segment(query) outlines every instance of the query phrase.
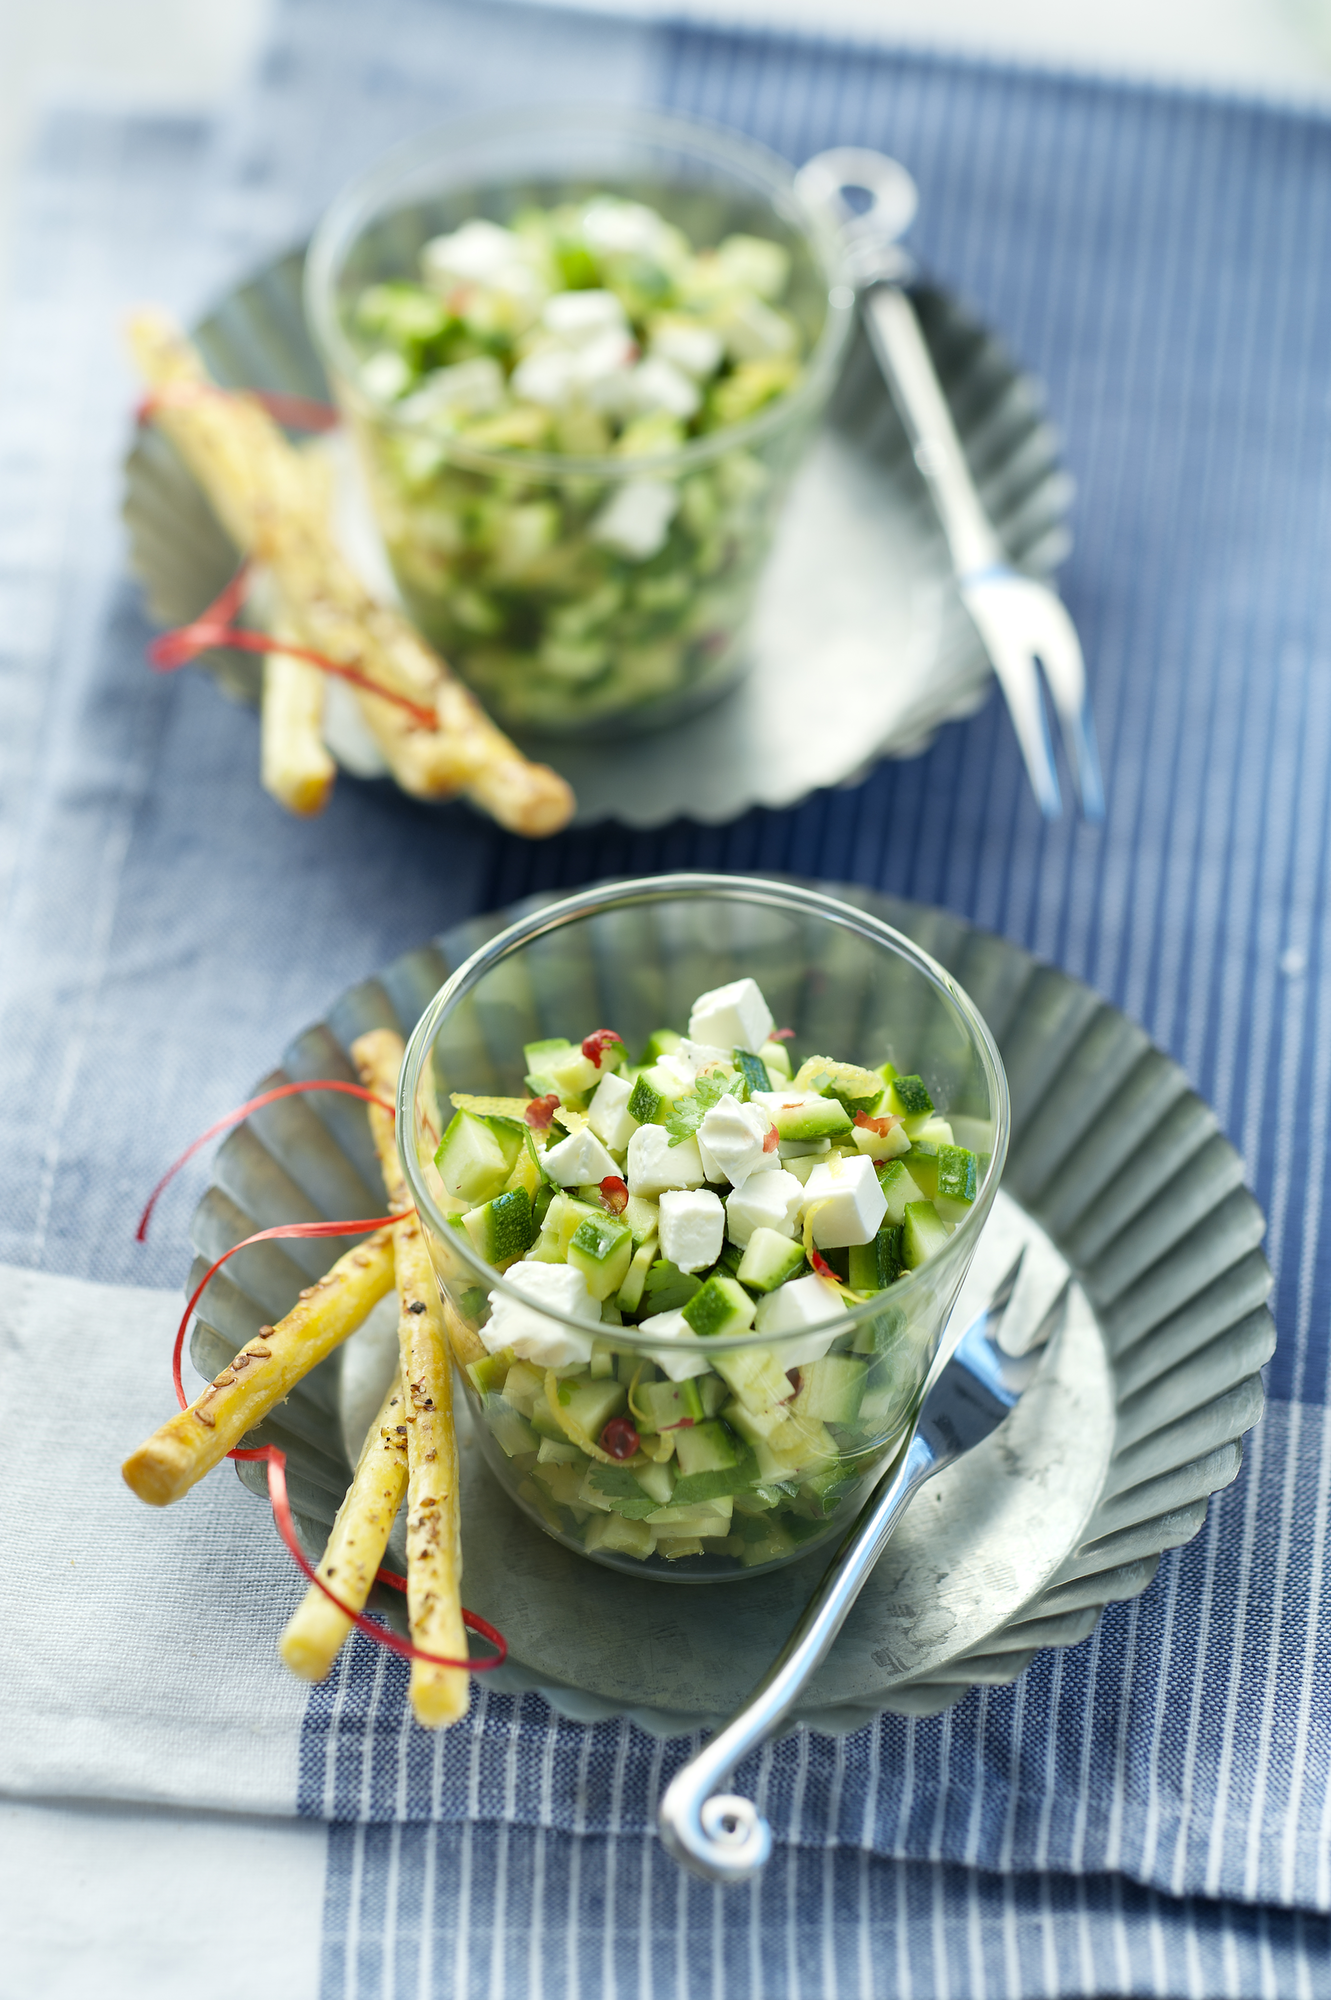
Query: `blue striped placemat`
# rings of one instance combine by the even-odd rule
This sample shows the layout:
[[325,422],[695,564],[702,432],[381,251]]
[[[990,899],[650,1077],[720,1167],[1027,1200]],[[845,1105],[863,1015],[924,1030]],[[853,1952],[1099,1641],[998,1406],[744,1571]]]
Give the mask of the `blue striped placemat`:
[[[628,1726],[555,1724],[535,1699],[484,1698],[467,1728],[430,1740],[405,1723],[397,1667],[353,1653],[306,1713],[301,1810],[336,1819],[329,1879],[327,1993],[819,1994],[1326,1991],[1331,1872],[1331,1710],[1324,1656],[1328,1336],[1324,1166],[1331,1097],[1331,995],[1323,914],[1331,781],[1331,588],[1324,582],[1331,402],[1331,281],[1318,254],[1331,190],[1331,125],[1302,114],[923,57],[428,0],[282,0],[265,60],[222,145],[225,186],[212,207],[172,198],[172,163],[204,145],[198,128],[66,121],[48,156],[22,255],[32,286],[14,329],[0,483],[8,540],[0,587],[7,784],[1,812],[0,1032],[6,1052],[6,1144],[0,1168],[0,1258],[82,1276],[173,1283],[182,1266],[169,1226],[145,1256],[128,1242],[136,1205],[158,1170],[345,983],[469,912],[600,874],[699,864],[851,879],[949,906],[1056,960],[1141,1020],[1215,1103],[1268,1213],[1281,1343],[1270,1372],[1271,1405],[1241,1480],[1139,1603],[1113,1608],[1084,1647],[1041,1657],[1014,1688],[979,1692],[945,1717],[777,1745],[755,1773],[786,1848],[753,1901],[726,1905],[677,1876],[642,1832],[674,1758]],[[1065,592],[1087,643],[1111,800],[1105,830],[1039,823],[1001,712],[946,730],[929,756],[788,812],[650,834],[580,832],[532,849],[468,818],[345,784],[323,822],[295,826],[256,794],[254,724],[198,680],[150,681],[134,596],[115,591],[114,449],[129,382],[109,368],[109,316],[143,283],[195,304],[211,279],[287,241],[366,152],[449,110],[602,83],[606,93],[676,105],[751,130],[796,158],[836,139],[895,150],[921,182],[920,254],[1043,373],[1081,492]],[[132,272],[103,269],[111,205],[133,198],[140,227]],[[42,346],[75,295],[103,317],[96,337]]]

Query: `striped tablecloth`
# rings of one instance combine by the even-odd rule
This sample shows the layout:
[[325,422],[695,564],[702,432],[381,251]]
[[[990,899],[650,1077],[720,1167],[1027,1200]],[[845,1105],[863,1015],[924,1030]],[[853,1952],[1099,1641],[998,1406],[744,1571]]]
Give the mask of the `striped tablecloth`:
[[[1331,979],[1324,922],[1331,782],[1331,265],[1331,124],[1277,109],[880,51],[436,0],[280,0],[262,66],[225,124],[69,112],[49,122],[30,177],[0,377],[0,1336],[0,1495],[35,1529],[0,1546],[0,1651],[8,1691],[0,1763],[16,1860],[6,1894],[39,1969],[65,1960],[29,1913],[56,1855],[103,1825],[106,1866],[146,1866],[153,1816],[205,1804],[221,1816],[180,1835],[234,1884],[249,1854],[305,1911],[303,1943],[239,1926],[198,1977],[227,1992],[270,1951],[289,1968],[283,1990],[340,1995],[779,1996],[1331,1992],[1331,1678],[1325,1668],[1328,1302],[1325,1165],[1331,1093]],[[101,1599],[69,1562],[25,1443],[50,1394],[53,1354],[127,1442],[171,1321],[191,1186],[177,1190],[147,1251],[130,1241],[136,1206],[165,1159],[230,1103],[344,984],[468,912],[601,874],[693,865],[848,878],[951,907],[1068,967],[1144,1023],[1216,1105],[1268,1213],[1280,1342],[1245,1472],[1140,1601],[1111,1609],[1091,1640],[929,1722],[892,1718],[843,1740],[798,1735],[764,1754],[754,1774],[782,1845],[761,1887],[728,1899],[678,1875],[649,1834],[659,1785],[683,1753],[619,1725],[557,1723],[536,1698],[477,1697],[470,1724],[432,1740],[405,1721],[397,1666],[351,1648],[334,1681],[288,1712],[266,1650],[250,1671],[208,1638],[218,1603],[196,1587],[200,1564],[272,1567],[263,1510],[224,1482],[199,1516],[139,1517],[98,1470],[84,1535],[108,1537]],[[305,229],[338,182],[393,139],[457,109],[571,94],[666,104],[748,130],[796,160],[832,142],[867,142],[898,154],[922,187],[918,250],[1044,377],[1080,492],[1065,588],[1091,663],[1110,794],[1105,829],[1040,823],[997,707],[854,788],[718,828],[580,832],[531,848],[468,817],[344,782],[324,820],[298,826],[257,793],[255,723],[199,678],[153,679],[113,517],[132,390],[114,354],[114,314],[143,293],[187,310]],[[189,1672],[167,1662],[180,1624],[141,1612],[128,1582],[142,1567],[200,1638]],[[243,1698],[273,1722],[261,1752],[225,1755],[215,1718]],[[145,1936],[162,1947],[198,1927],[144,1892]],[[97,1958],[101,1992],[132,1984],[128,1944]],[[310,1822],[324,1845],[323,1907],[311,1916]],[[94,1673],[70,1633],[110,1632]],[[295,1595],[275,1577],[268,1624]]]

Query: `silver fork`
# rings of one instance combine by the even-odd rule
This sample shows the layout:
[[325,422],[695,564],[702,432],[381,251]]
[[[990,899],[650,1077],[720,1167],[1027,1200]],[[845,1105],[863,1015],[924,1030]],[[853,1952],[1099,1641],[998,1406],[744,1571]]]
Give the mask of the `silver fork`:
[[742,1759],[780,1729],[829,1650],[916,1489],[938,1471],[987,1437],[1007,1417],[1039,1366],[1040,1350],[1060,1324],[1071,1283],[1065,1283],[1021,1357],[1007,1355],[995,1340],[1022,1266],[1023,1251],[1000,1283],[989,1304],[965,1330],[925,1396],[916,1424],[842,1545],[776,1661],[745,1704],[675,1777],[662,1798],[658,1819],[663,1843],[677,1861],[709,1880],[735,1884],[753,1878],[765,1864],[772,1848],[770,1828],[749,1799],[715,1792]]
[[[913,266],[897,240],[914,216],[918,200],[914,182],[901,165],[872,149],[835,148],[812,157],[795,177],[799,196],[839,232],[859,294],[867,330],[945,533],[960,596],[979,634],[1003,692],[1035,796],[1046,818],[1061,814],[1061,796],[1036,663],[1042,666],[1061,725],[1084,817],[1094,822],[1104,818],[1103,784],[1081,649],[1073,623],[1054,590],[1015,571],[979,497],[911,300],[903,286]],[[867,206],[857,210],[846,191],[868,196]]]

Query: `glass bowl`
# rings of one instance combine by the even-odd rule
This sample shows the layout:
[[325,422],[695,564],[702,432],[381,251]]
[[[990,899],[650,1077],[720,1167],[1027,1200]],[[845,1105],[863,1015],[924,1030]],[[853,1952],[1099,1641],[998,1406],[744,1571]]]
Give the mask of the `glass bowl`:
[[[975,1007],[946,971],[885,922],[809,889],[761,879],[683,874],[607,885],[546,907],[499,933],[450,978],[421,1017],[407,1048],[397,1109],[405,1172],[423,1222],[481,1448],[500,1483],[532,1519],[565,1545],[631,1574],[692,1581],[763,1573],[841,1535],[909,1424],[1000,1178],[1010,1131],[1007,1086],[993,1039]],[[526,1098],[524,1044],[613,1026],[633,1053],[661,1026],[686,1027],[693,998],[748,974],[758,981],[777,1019],[793,1028],[796,1059],[815,1054],[917,1074],[981,1167],[973,1203],[934,1257],[847,1311],[832,1294],[823,1332],[697,1339],[702,1371],[681,1389],[691,1410],[696,1391],[702,1418],[730,1408],[732,1385],[753,1371],[790,1374],[790,1418],[799,1407],[793,1371],[836,1357],[816,1378],[833,1402],[800,1417],[802,1457],[766,1464],[760,1433],[748,1426],[757,1475],[753,1488],[687,1505],[670,1502],[669,1425],[641,1421],[644,1385],[658,1381],[661,1339],[608,1319],[596,1329],[589,1360],[558,1368],[540,1382],[509,1353],[490,1354],[483,1335],[496,1294],[528,1303],[449,1220],[467,1205],[449,1197],[432,1162],[453,1092]],[[629,1408],[655,1468],[647,1497],[626,1472],[608,1480],[548,1419],[566,1381],[569,1395],[596,1404],[595,1428]],[[587,1324],[547,1311],[545,1323],[587,1345]]]
[[[506,725],[530,733],[598,739],[673,723],[717,698],[744,670],[744,630],[785,490],[833,384],[854,313],[835,238],[797,199],[787,164],[754,143],[682,118],[589,106],[464,121],[411,141],[350,185],[331,205],[312,242],[305,277],[306,318],[358,451],[392,568],[411,616]],[[507,225],[519,212],[607,195],[649,204],[702,250],[736,234],[778,242],[791,257],[782,306],[800,326],[805,360],[796,384],[746,418],[669,448],[626,456],[574,435],[565,416],[540,449],[485,445],[455,434],[456,412],[385,394],[354,312],[368,286],[418,277],[423,245],[477,218]],[[540,419],[526,404],[514,414]]]

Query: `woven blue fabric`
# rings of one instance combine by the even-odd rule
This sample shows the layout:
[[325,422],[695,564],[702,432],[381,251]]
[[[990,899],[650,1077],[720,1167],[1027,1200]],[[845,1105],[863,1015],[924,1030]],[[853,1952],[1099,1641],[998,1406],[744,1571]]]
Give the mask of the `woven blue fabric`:
[[[1325,1672],[1328,1302],[1325,1162],[1331,1109],[1331,994],[1324,920],[1331,783],[1331,591],[1325,580],[1331,280],[1318,253],[1331,196],[1331,125],[1312,116],[952,62],[426,0],[284,0],[264,65],[220,141],[216,198],[201,200],[210,137],[195,124],[69,118],[49,138],[20,240],[0,431],[0,1040],[6,1070],[0,1259],[100,1278],[176,1283],[181,1223],[207,1168],[174,1194],[156,1247],[131,1244],[133,1214],[164,1160],[243,1090],[342,985],[469,912],[606,873],[692,865],[852,879],[951,907],[1061,963],[1144,1023],[1215,1103],[1268,1213],[1281,1341],[1245,1473],[1140,1602],[1110,1611],[1091,1640],[934,1720],[782,1743],[752,1770],[786,1850],[755,1907],[780,1909],[780,1947],[742,1913],[736,1958],[713,1952],[716,1906],[671,1873],[645,1836],[662,1778],[681,1757],[624,1726],[555,1724],[537,1700],[478,1699],[470,1725],[431,1740],[404,1721],[400,1670],[354,1648],[307,1712],[301,1810],[345,1822],[332,1850],[327,1993],[536,1991],[531,1952],[551,1992],[808,1994],[1326,1991],[1331,1893],[1331,1709]],[[325,820],[296,826],[257,792],[255,722],[194,675],[158,682],[142,669],[145,628],[109,529],[130,384],[113,360],[113,313],[141,291],[193,308],[224,278],[300,233],[346,171],[400,133],[461,107],[574,88],[700,110],[799,156],[855,139],[896,151],[921,182],[920,255],[1043,374],[1081,492],[1065,591],[1086,643],[1108,773],[1107,827],[1040,824],[999,709],[945,731],[930,755],[787,813],[753,813],[729,828],[579,833],[530,848],[455,810],[427,812],[383,789],[343,783]],[[506,1957],[443,1948],[482,1884]]]

